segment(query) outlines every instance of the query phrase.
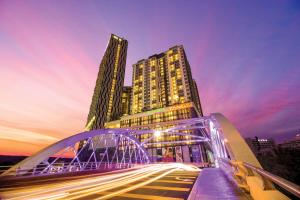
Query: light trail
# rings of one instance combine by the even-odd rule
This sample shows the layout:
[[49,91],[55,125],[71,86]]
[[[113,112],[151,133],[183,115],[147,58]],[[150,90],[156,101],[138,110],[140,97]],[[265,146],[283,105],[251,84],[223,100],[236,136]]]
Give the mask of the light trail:
[[[113,180],[122,181],[125,177],[129,178],[135,175],[139,175],[142,173],[147,171],[147,168],[143,168],[141,169],[118,174],[113,174],[102,176],[97,176],[70,181],[66,181],[59,183],[49,183],[46,185],[38,185],[38,188],[34,186],[25,188],[23,188],[20,190],[13,190],[9,192],[11,193],[13,197],[8,199],[20,199],[29,198],[34,195],[42,195],[45,193],[49,194],[50,193],[56,193],[60,192],[69,191],[80,189],[80,190],[92,187],[103,185],[109,183]],[[21,198],[18,197],[21,196]],[[156,168],[151,168],[154,169]]]
[[[14,189],[10,188],[8,191],[4,190],[0,191],[0,196],[4,199],[16,200],[31,199],[39,200],[50,199],[69,199],[71,200],[79,198],[86,198],[90,195],[99,195],[98,199],[103,199],[110,198],[146,185],[163,177],[177,170],[195,171],[199,171],[198,168],[180,163],[170,163],[166,164],[153,164],[137,168],[130,171],[119,172],[107,174],[83,177],[73,180],[65,180],[58,182],[44,182],[37,184],[18,187]],[[130,186],[126,188],[122,188],[119,190],[111,192],[105,192],[112,189],[124,186],[129,184]],[[101,192],[106,194],[104,196],[100,196]]]
[[102,199],[106,199],[110,197],[117,196],[119,194],[121,194],[138,188],[148,184],[163,177],[168,174],[173,172],[174,171],[178,169],[171,169],[173,170],[168,170],[168,171],[156,177],[149,180],[132,186],[118,191],[116,192],[111,193],[102,197],[96,199],[98,200]]

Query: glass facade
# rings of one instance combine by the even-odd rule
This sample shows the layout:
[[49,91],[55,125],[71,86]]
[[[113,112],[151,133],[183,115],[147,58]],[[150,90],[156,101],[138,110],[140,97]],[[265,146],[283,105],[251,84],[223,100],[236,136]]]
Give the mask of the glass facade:
[[192,103],[190,102],[191,103],[179,104],[177,105],[145,112],[141,114],[131,115],[126,117],[122,117],[120,126],[123,127],[131,127],[147,125],[153,125],[156,123],[161,124],[161,122],[167,122],[177,120],[187,119],[197,117],[199,116],[199,114]]
[[[118,127],[123,128],[129,128],[132,130],[144,130],[143,134],[136,134],[135,136],[140,142],[144,144],[149,154],[154,162],[206,162],[206,155],[200,152],[205,152],[205,146],[200,141],[196,140],[190,135],[202,136],[202,132],[198,129],[189,130],[189,129],[179,131],[183,134],[181,135],[174,133],[165,133],[164,130],[173,127],[182,120],[199,117],[200,115],[193,102],[188,102],[167,107],[121,117],[119,121],[110,122],[106,124],[106,128],[114,128]],[[157,136],[151,131],[147,132],[147,130],[155,130],[163,132]]]

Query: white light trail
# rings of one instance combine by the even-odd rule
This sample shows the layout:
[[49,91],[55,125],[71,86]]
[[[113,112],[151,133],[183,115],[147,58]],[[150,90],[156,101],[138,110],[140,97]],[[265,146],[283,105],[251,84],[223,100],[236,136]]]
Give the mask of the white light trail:
[[[50,182],[25,186],[7,191],[1,191],[0,196],[6,199],[14,200],[29,199],[37,199],[41,200],[48,199],[68,199],[87,198],[91,195],[103,192],[126,185],[130,185],[130,186],[108,194],[98,199],[111,197],[141,187],[165,176],[178,169],[190,171],[199,171],[199,169],[191,165],[187,165],[182,163],[165,163],[161,164],[151,164],[137,168],[133,170],[108,174],[91,176],[92,175],[83,176],[79,179],[73,180],[66,180],[58,182]],[[133,185],[134,181],[139,183]],[[156,173],[158,175],[153,177]]]

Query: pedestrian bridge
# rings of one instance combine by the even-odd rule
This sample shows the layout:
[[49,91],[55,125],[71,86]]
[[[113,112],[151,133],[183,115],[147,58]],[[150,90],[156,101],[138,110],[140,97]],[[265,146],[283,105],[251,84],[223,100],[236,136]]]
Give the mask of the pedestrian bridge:
[[[114,169],[135,168],[139,166],[147,166],[153,164],[153,160],[146,149],[149,142],[154,138],[141,142],[135,137],[146,132],[153,133],[153,137],[169,134],[183,136],[188,136],[190,142],[203,142],[207,144],[212,153],[214,168],[222,171],[228,179],[232,181],[237,188],[247,193],[254,199],[290,199],[276,188],[280,188],[291,195],[300,198],[299,186],[289,182],[288,181],[264,171],[262,167],[238,131],[222,114],[216,113],[206,117],[178,121],[172,127],[162,130],[137,130],[120,128],[116,129],[102,129],[82,132],[71,136],[55,143],[45,148],[33,155],[18,163],[2,173],[0,178],[5,179],[11,177],[38,177],[71,173],[105,169]],[[204,191],[200,189],[203,182],[204,175],[198,177],[190,194],[189,199],[194,199],[203,198]],[[203,134],[199,135],[188,135],[182,130],[191,130],[198,129]],[[221,172],[212,170],[205,176],[212,176]],[[210,180],[206,185],[213,187],[214,180]],[[174,165],[164,164],[174,169]]]

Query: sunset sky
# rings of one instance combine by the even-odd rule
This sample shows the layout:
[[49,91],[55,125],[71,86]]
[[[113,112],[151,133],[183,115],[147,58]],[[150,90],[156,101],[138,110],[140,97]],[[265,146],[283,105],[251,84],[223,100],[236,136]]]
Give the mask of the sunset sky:
[[245,137],[272,137],[279,141],[289,138],[300,132],[300,0],[275,0],[239,1],[213,0],[201,1],[137,1],[85,1],[81,0],[43,1],[0,0],[0,154],[19,155],[29,155],[58,140],[82,131],[85,124],[100,62],[111,32],[127,39],[129,41],[125,85],[131,85],[132,64],[141,59],[166,50],[170,47],[179,44],[184,45],[192,70],[193,76],[197,82],[203,109],[206,115],[215,112],[221,112],[231,120]]

